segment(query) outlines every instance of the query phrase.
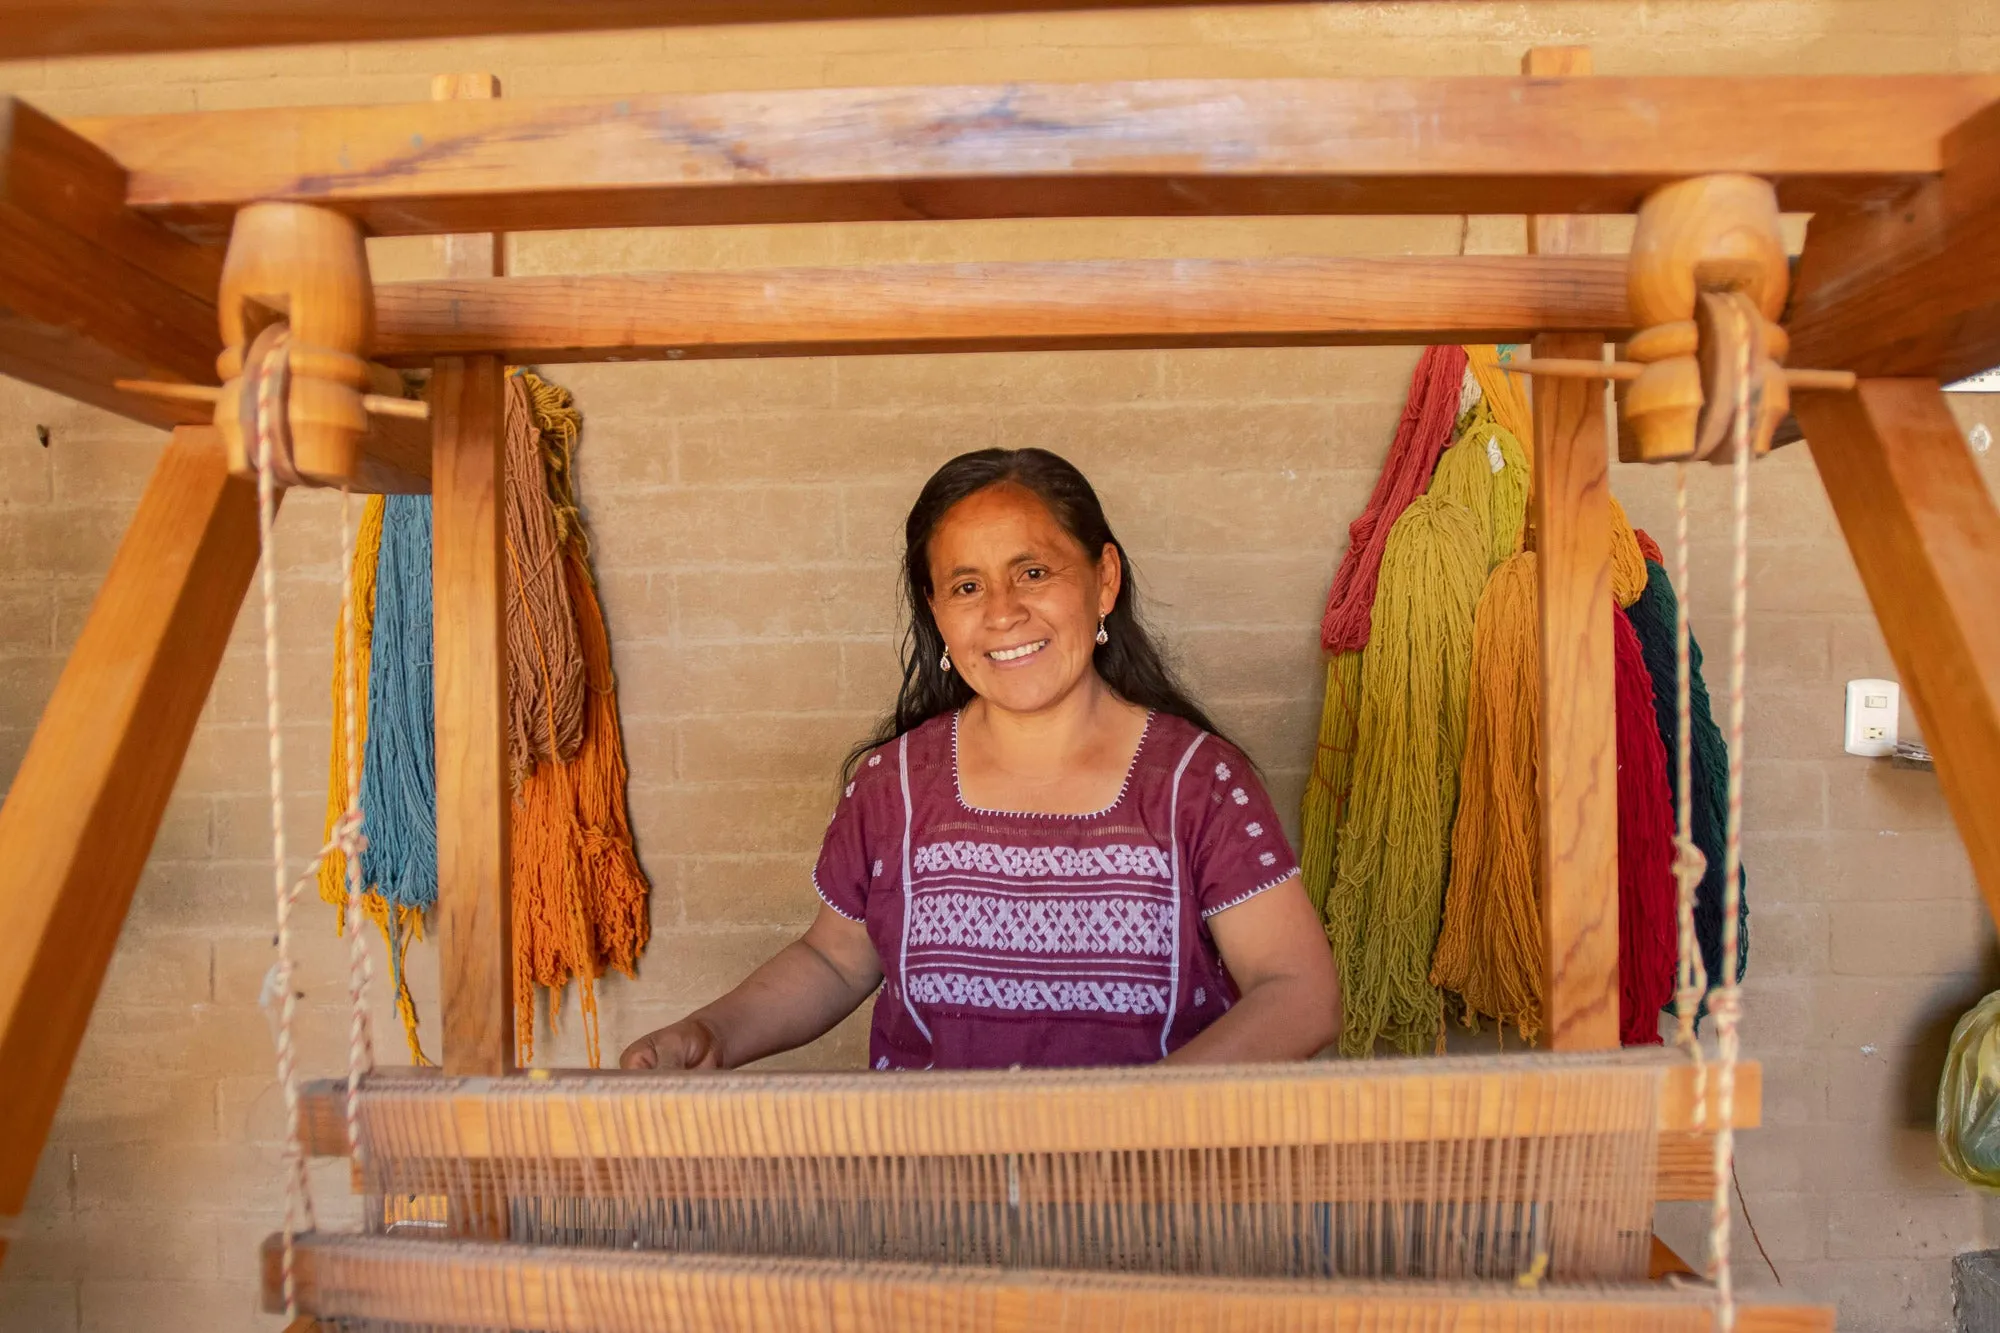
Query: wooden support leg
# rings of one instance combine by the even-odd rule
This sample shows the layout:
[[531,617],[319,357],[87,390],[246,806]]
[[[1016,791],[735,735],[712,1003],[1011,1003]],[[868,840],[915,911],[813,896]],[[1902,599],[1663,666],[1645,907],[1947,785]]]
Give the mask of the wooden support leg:
[[1916,379],[1864,379],[1853,394],[1801,394],[1796,413],[1902,679],[1910,691],[1944,792],[1990,911],[2000,921],[2000,515],[1935,381]]
[[[1538,554],[1542,745],[1538,776],[1541,822],[1546,1029],[1552,1050],[1615,1049],[1619,1039],[1615,725],[1608,461],[1603,387],[1594,381],[1542,379],[1533,384],[1534,460],[1530,515]],[[1595,217],[1535,216],[1527,221],[1531,253],[1591,253],[1601,248]],[[1567,78],[1593,72],[1588,47],[1541,47],[1526,53],[1524,75]],[[1603,344],[1597,334],[1538,337],[1533,355],[1599,361]]]
[[255,485],[228,474],[222,442],[209,427],[181,427],[168,442],[0,811],[0,1145],[0,1218],[18,1214],[133,894],[258,557]]

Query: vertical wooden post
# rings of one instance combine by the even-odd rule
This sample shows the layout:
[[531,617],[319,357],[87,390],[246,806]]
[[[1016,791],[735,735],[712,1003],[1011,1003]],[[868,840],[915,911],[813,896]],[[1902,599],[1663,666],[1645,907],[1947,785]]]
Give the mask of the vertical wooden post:
[[[447,1072],[492,1075],[512,1070],[515,1052],[511,1005],[510,906],[507,889],[509,797],[505,760],[506,654],[504,632],[504,458],[501,366],[496,357],[439,359],[432,380],[435,665],[440,897],[440,968],[444,1027],[443,1062]],[[446,277],[493,277],[504,273],[502,237],[474,234],[437,238]],[[488,73],[457,73],[433,78],[433,100],[498,98],[498,80]]]
[[1808,393],[1797,398],[1797,415],[1887,642],[1922,724],[1940,781],[1990,912],[2000,922],[2000,515],[1935,380],[1867,379],[1851,394]]
[[18,1215],[134,892],[258,557],[255,484],[229,475],[221,439],[208,426],[177,428],[162,454],[0,811],[0,1219]]
[[[1619,1041],[1615,708],[1614,702],[1609,487],[1603,388],[1596,382],[1542,378],[1533,384],[1534,452],[1530,514],[1538,555],[1542,752],[1537,774],[1541,816],[1546,1029],[1552,1050],[1615,1049]],[[1530,253],[1588,253],[1600,248],[1596,218],[1537,216],[1527,220]],[[1592,72],[1588,47],[1550,47],[1530,50],[1522,69],[1529,76],[1576,76]],[[1535,356],[1601,360],[1603,340],[1595,334],[1539,336],[1533,344]]]
[[504,634],[503,423],[503,368],[497,356],[439,358],[432,374],[435,716],[438,817],[439,931],[444,1067],[449,1073],[495,1075],[511,1071],[514,1058],[508,872],[510,794],[506,761],[506,654]]

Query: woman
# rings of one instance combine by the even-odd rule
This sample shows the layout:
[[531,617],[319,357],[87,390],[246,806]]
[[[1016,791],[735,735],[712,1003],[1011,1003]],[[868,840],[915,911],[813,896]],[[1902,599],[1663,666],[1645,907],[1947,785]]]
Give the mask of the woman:
[[955,457],[927,482],[907,521],[904,683],[891,721],[854,755],[813,875],[823,906],[807,932],[718,1001],[631,1044],[620,1061],[626,1068],[730,1068],[819,1038],[876,991],[869,1060],[878,1070],[1304,1059],[1336,1037],[1339,999],[1331,954],[1271,805],[1250,764],[1181,690],[1139,621],[1128,561],[1086,479],[1048,451],[990,449]]

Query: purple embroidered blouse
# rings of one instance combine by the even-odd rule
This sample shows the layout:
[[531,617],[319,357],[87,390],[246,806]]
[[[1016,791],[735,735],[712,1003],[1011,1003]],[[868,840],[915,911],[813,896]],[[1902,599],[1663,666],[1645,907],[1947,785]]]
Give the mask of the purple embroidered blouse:
[[1299,870],[1267,795],[1240,751],[1180,718],[1151,714],[1119,797],[1100,813],[1076,816],[995,812],[966,805],[957,784],[956,715],[938,717],[866,756],[837,806],[814,872],[815,887],[831,909],[867,926],[886,976],[873,1013],[869,1058],[876,1069],[1110,1065],[1154,1062],[1186,1042],[1229,1008],[1237,995],[1207,926],[1208,918],[1288,879]]

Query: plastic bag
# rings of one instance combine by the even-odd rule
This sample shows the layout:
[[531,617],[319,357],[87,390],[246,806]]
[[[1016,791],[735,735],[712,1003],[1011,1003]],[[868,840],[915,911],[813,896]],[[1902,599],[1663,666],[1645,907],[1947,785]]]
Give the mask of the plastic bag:
[[1960,1019],[1953,1031],[1939,1091],[1936,1114],[1936,1132],[1941,1161],[1947,1170],[1969,1184],[2000,1192],[2000,990],[1990,994]]

